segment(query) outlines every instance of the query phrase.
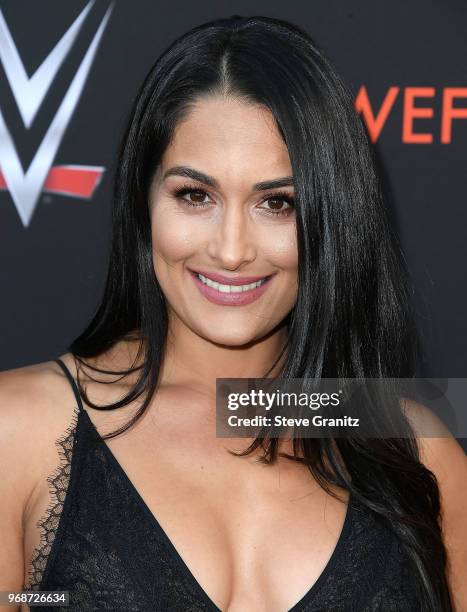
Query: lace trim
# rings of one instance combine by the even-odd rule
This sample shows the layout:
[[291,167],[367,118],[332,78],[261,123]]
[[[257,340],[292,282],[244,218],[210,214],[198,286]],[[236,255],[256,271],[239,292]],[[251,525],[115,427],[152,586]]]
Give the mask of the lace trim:
[[40,544],[34,549],[29,566],[28,578],[22,590],[37,590],[40,585],[47,562],[58,527],[70,480],[72,455],[76,430],[80,410],[75,406],[71,423],[60,438],[55,441],[60,459],[60,463],[53,473],[47,477],[51,499],[50,503],[43,516],[36,524],[40,531]]

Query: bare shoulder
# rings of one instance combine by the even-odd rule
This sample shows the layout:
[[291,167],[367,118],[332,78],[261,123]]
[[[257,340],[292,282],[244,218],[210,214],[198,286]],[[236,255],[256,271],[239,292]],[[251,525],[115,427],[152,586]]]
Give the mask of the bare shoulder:
[[[76,398],[66,374],[57,362],[53,360],[0,372],[0,498],[2,502],[0,506],[0,590],[21,590],[24,583],[25,557],[36,543],[36,519],[42,516],[50,501],[50,493],[47,479],[57,468],[61,460],[57,443],[72,434],[78,423],[78,410]],[[108,402],[120,391],[112,385],[105,385],[89,382],[85,372],[81,371],[80,381],[90,392],[91,401]],[[74,380],[78,378],[78,362],[70,352],[59,356]],[[115,368],[114,359],[107,355],[102,355],[100,359],[88,360],[98,366]],[[114,415],[91,410],[96,422],[111,420]]]
[[10,589],[20,590],[23,584],[24,572],[24,530],[27,523],[27,513],[41,482],[57,460],[54,442],[68,426],[72,414],[73,400],[59,372],[60,368],[55,362],[45,362],[0,372],[0,500],[0,536],[2,543],[0,554],[0,590]]
[[[403,409],[416,435],[420,454],[421,461],[434,472],[438,479],[450,479],[457,476],[466,478],[467,472],[467,457],[463,449],[438,417],[426,406],[413,400],[404,399]],[[467,490],[467,487],[462,487]]]
[[[456,611],[467,610],[467,584],[464,579],[467,574],[467,456],[463,449],[457,441],[448,431],[435,415],[425,405],[406,399],[405,412],[416,433],[430,432],[430,438],[420,435],[417,439],[421,461],[436,477],[440,491],[441,509],[441,523],[448,555],[448,574]],[[433,435],[438,431],[440,435]]]
[[50,441],[57,438],[70,421],[74,404],[72,392],[58,364],[53,361],[49,361],[0,372],[0,448],[2,477],[18,481],[23,485],[16,489],[16,496],[25,497],[34,482],[36,470],[40,471],[41,458],[46,447],[50,447]]
[[50,403],[50,398],[57,375],[51,362],[41,363],[0,372],[0,432],[2,445],[7,444],[14,444],[16,438],[27,434],[29,430],[39,425],[46,415],[44,411]]
[[60,367],[53,361],[49,361],[0,372],[0,413],[2,442],[7,443],[18,435],[33,436],[35,432],[47,429],[53,420],[54,415],[60,412],[57,405],[57,400],[66,397],[67,390],[63,383],[63,377]]

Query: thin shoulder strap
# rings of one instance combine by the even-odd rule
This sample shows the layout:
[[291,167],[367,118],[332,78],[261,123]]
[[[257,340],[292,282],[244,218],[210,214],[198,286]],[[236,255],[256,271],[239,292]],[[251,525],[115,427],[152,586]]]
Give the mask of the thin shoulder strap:
[[73,390],[78,406],[80,412],[84,412],[84,409],[78,387],[71,373],[68,368],[63,361],[59,358],[53,360],[58,363],[64,372]]

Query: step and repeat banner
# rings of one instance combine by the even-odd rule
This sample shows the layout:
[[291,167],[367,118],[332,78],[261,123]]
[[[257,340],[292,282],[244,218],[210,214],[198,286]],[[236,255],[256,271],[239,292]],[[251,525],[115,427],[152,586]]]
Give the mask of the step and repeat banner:
[[411,277],[424,350],[420,376],[467,377],[467,211],[465,189],[467,154],[467,4],[448,0],[422,0],[381,2],[324,0],[276,2],[225,2],[204,0],[166,3],[151,0],[40,1],[4,0],[0,2],[0,247],[1,258],[0,371],[48,360],[63,352],[70,341],[84,328],[99,301],[104,286],[110,235],[111,186],[117,146],[135,92],[155,59],[173,39],[196,24],[229,14],[264,15],[290,20],[307,30],[324,50],[354,93],[356,110],[362,115],[380,162],[387,202],[400,236]]

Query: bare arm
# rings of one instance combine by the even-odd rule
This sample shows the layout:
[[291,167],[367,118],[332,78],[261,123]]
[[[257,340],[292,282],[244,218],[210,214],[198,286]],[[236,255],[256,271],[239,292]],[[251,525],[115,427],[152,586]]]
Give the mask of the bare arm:
[[[0,372],[0,539],[2,543],[0,547],[0,591],[21,591],[25,581],[25,558],[24,537],[31,506],[34,502],[39,483],[43,482],[47,475],[43,472],[49,468],[47,461],[55,461],[54,439],[68,418],[67,410],[54,410],[55,406],[62,407],[62,402],[56,400],[62,392],[60,386],[57,391],[57,376],[49,362]],[[0,611],[10,612],[27,608],[0,605]]]
[[[26,450],[23,446],[22,432],[24,427],[21,416],[25,413],[17,408],[21,393],[17,393],[20,380],[16,370],[0,373],[0,526],[0,535],[2,543],[0,550],[0,591],[21,591],[24,578],[23,521],[23,513],[30,491],[29,487],[31,483],[28,479],[25,462]],[[21,609],[20,607],[0,606],[0,610],[7,612]]]

